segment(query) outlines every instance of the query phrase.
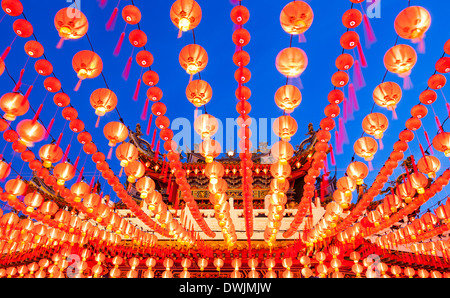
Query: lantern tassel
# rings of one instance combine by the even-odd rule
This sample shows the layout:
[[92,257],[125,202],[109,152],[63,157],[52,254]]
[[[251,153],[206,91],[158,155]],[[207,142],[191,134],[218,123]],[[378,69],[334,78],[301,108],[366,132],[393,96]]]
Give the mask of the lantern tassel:
[[4,51],[1,56],[1,58],[4,62],[5,60],[11,49],[11,48],[9,45]]
[[341,144],[348,144],[348,138],[344,122],[342,118],[340,118],[339,121],[339,133],[341,136]]
[[177,39],[178,37],[178,39],[182,37],[183,30],[182,32],[181,28],[178,32]]
[[149,122],[148,120],[146,135],[148,136],[149,135],[152,121],[153,114],[151,114],[149,118]]
[[95,128],[98,128],[99,127],[100,117],[101,116],[98,116],[95,126]]
[[75,92],[79,91],[80,87],[81,87],[82,79],[79,79],[78,83],[77,84],[74,89]]
[[379,146],[380,150],[383,150],[384,149],[384,145],[381,137],[379,140]]
[[450,116],[450,105],[447,101],[446,106],[448,115]]
[[119,56],[123,42],[125,36],[125,32],[122,32],[118,41],[114,50],[113,54],[115,57]]
[[52,118],[48,126],[47,127],[45,138],[47,140],[49,136],[55,120],[55,118]]
[[335,134],[335,139],[336,149],[336,153],[337,155],[342,154],[342,146],[340,141],[340,137],[339,134],[340,134],[336,129]]
[[55,144],[55,152],[58,146],[59,147],[63,134],[61,133],[58,138],[58,139]]
[[306,43],[307,41],[305,36],[304,33],[300,33],[302,34],[299,34],[299,38],[298,42],[301,43]]
[[119,178],[122,177],[123,169],[125,168],[121,167],[121,169],[119,173]]
[[354,110],[358,111],[359,110],[359,106],[355,89],[353,84],[351,83],[350,82],[348,89],[348,96],[351,104]]
[[132,59],[131,55],[128,60],[126,65],[122,74],[122,77],[125,79],[123,80],[128,80],[130,72],[132,60]]
[[142,111],[141,116],[141,120],[143,120],[147,119],[147,113],[149,101],[149,99],[147,98]]
[[107,157],[108,161],[109,160],[112,158],[113,148],[114,147],[110,147]]
[[70,149],[71,145],[69,143],[68,145],[63,156],[62,162],[65,162],[67,159]]
[[33,116],[32,123],[34,124],[39,118],[39,116],[42,110],[43,106],[43,104],[41,104],[36,112],[34,118]]
[[355,60],[353,72],[353,80],[354,86],[356,90],[360,90],[361,88],[365,87],[366,84],[365,81],[361,67],[360,62],[357,60]]
[[400,76],[401,77],[403,78],[403,89],[408,90],[412,89],[413,87],[412,81],[410,76],[410,72],[409,72],[404,75]]
[[398,118],[398,116],[396,112],[396,109],[392,109],[392,118],[393,120],[397,120]]
[[359,58],[359,59],[361,63],[361,67],[365,67],[364,68],[368,66],[367,63],[367,61],[365,57],[364,52],[363,50],[360,42],[358,42],[357,47]]
[[437,124],[438,133],[442,132],[442,126],[437,115],[435,117],[436,126]]
[[136,101],[137,101],[138,97],[141,84],[141,79],[138,79],[137,83],[133,97],[133,100]]
[[23,101],[24,101],[28,100],[30,94],[33,88],[33,85],[30,85],[27,90],[27,91],[24,96]]
[[117,18],[118,11],[118,7],[115,7],[107,23],[106,24],[106,30],[108,31],[112,31],[114,28],[115,22]]
[[369,171],[373,171],[374,170],[373,166],[372,161],[368,161],[368,165]]
[[434,155],[434,151],[427,132],[428,131],[424,130],[424,134],[428,145],[428,147],[430,151],[431,155]]
[[364,31],[366,39],[366,47],[368,48],[377,41],[375,34],[369,20],[368,16],[365,13],[363,16],[363,23]]
[[18,80],[13,90],[13,92],[17,92],[20,88],[22,84],[22,80],[24,73],[25,69],[22,69],[20,73],[19,79]]
[[333,147],[330,143],[330,153],[331,161],[331,165],[334,166],[336,165],[336,162],[334,152]]
[[99,7],[103,9],[105,8],[107,4],[107,0],[100,0],[99,3]]
[[77,179],[77,183],[81,181],[83,176],[84,168],[83,166],[80,171]]
[[57,45],[56,46],[57,49],[61,49],[63,46],[65,39],[61,37]]
[[348,107],[347,109],[348,102],[347,98],[344,98],[343,103],[343,119],[346,123],[348,119]]

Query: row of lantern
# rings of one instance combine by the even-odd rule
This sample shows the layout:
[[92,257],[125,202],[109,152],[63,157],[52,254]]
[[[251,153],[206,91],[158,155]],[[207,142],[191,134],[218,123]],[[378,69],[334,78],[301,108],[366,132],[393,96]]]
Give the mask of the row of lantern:
[[235,94],[238,101],[236,107],[239,117],[243,120],[238,131],[239,142],[239,146],[241,153],[239,154],[242,179],[242,193],[244,200],[244,214],[247,237],[249,240],[253,233],[253,209],[252,170],[253,164],[250,152],[252,145],[250,138],[252,133],[250,128],[251,120],[249,114],[251,110],[251,105],[248,100],[251,98],[251,89],[244,85],[251,80],[251,72],[247,67],[250,62],[250,54],[243,49],[250,43],[251,37],[249,31],[243,27],[250,20],[250,14],[248,8],[239,2],[239,5],[234,6],[230,13],[230,17],[235,26],[232,36],[232,40],[236,47],[235,53],[233,55],[233,62],[237,67],[234,76],[238,84]]

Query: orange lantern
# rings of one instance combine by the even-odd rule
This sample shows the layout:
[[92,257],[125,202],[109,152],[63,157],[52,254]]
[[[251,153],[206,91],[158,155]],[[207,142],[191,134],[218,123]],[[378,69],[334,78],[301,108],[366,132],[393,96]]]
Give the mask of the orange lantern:
[[450,157],[450,132],[439,132],[433,139],[432,144],[435,149],[440,152],[444,152],[444,153],[446,157]]
[[391,111],[395,109],[402,97],[402,90],[400,86],[394,82],[383,82],[375,88],[373,94],[373,98],[376,104],[379,106],[386,108]]
[[103,63],[99,55],[98,55],[92,51],[86,50],[82,50],[74,55],[72,62],[72,66],[74,70],[77,74],[79,81],[75,89],[76,92],[79,88],[82,80],[87,79],[95,78],[101,74],[103,69]]
[[123,19],[127,24],[134,25],[138,24],[140,21],[142,16],[140,11],[138,7],[133,5],[126,5],[122,10],[122,17]]
[[221,152],[221,146],[219,142],[215,140],[211,139],[206,139],[200,144],[199,148],[199,152],[205,159],[206,163],[210,163],[213,162],[214,158],[218,156]]
[[203,70],[207,65],[208,61],[208,57],[207,53],[205,49],[199,45],[195,44],[191,44],[184,47],[180,52],[179,58],[179,62],[181,66],[188,74],[193,75]]
[[109,146],[113,147],[118,143],[123,142],[128,136],[128,130],[126,126],[123,123],[115,121],[114,121],[107,123],[104,127],[103,131],[105,136],[109,141]]
[[283,182],[287,179],[286,178],[290,176],[291,172],[291,168],[289,164],[282,164],[279,162],[274,162],[270,167],[270,172],[273,177],[279,180],[279,182]]
[[137,179],[142,177],[145,173],[145,167],[140,161],[136,160],[131,162],[125,167],[125,172],[128,177],[128,179],[127,180],[132,183],[134,183],[136,180]]
[[289,47],[291,48],[286,48],[279,52],[276,58],[276,67],[279,72],[285,76],[289,78],[293,78],[298,77],[303,73],[306,68],[308,63],[308,59],[306,53],[302,49],[294,47]]
[[54,144],[46,144],[41,147],[39,151],[39,155],[43,162],[43,166],[46,168],[50,168],[52,165],[52,163],[55,163],[59,161],[63,157],[63,153],[62,149],[58,146]]
[[302,95],[300,91],[296,86],[290,85],[284,85],[277,90],[275,94],[275,102],[280,109],[285,110],[286,113],[291,113],[294,109],[300,105],[302,99]]
[[104,88],[100,88],[93,91],[90,97],[90,102],[91,106],[95,109],[95,114],[99,116],[104,116],[106,113],[111,111],[116,108],[118,102],[117,97],[114,92],[108,89]]
[[271,151],[271,155],[281,164],[287,164],[288,160],[291,159],[294,153],[294,149],[292,145],[288,142],[282,140],[282,141],[277,142],[272,146]]
[[198,26],[200,22],[202,17],[202,13],[201,8],[196,1],[192,0],[177,0],[172,4],[170,12],[170,17],[173,23],[180,31],[180,33],[193,29]]
[[16,117],[24,115],[28,111],[29,107],[29,103],[27,99],[19,93],[15,92],[13,93],[7,93],[3,95],[0,99],[0,107],[5,113],[3,117],[7,120],[14,121]]
[[138,157],[138,152],[139,154],[137,147],[130,143],[124,142],[117,147],[116,152],[116,157],[119,159],[121,167],[126,167],[129,163],[130,162],[136,160]]
[[24,197],[24,201],[25,205],[27,205],[26,211],[31,213],[32,212],[33,212],[35,208],[39,208],[42,204],[44,200],[44,198],[40,193],[36,192],[31,192],[33,193],[29,193]]
[[412,69],[415,65],[417,61],[417,55],[415,50],[410,46],[405,44],[401,44],[393,47],[389,49],[386,53],[384,57],[384,64],[387,70],[390,72],[397,74],[402,77],[409,76]]
[[209,178],[211,184],[217,184],[219,179],[223,177],[224,173],[224,168],[222,164],[218,162],[213,161],[213,162],[207,164],[205,168],[205,176]]
[[73,195],[75,196],[74,201],[75,202],[81,202],[81,199],[85,198],[90,193],[91,189],[91,187],[86,183],[82,181],[81,181],[72,185],[70,189]]
[[412,200],[416,193],[416,191],[408,182],[406,183],[400,184],[397,188],[396,192],[398,196],[404,200],[405,202],[405,203],[409,204]]
[[283,141],[290,141],[291,137],[293,137],[297,131],[298,127],[296,120],[292,117],[288,115],[284,115],[279,117],[274,121],[273,126],[273,130],[275,134],[276,135],[280,137]]
[[101,199],[99,195],[95,193],[90,193],[88,196],[83,199],[83,204],[85,208],[86,206],[86,212],[88,213],[92,213],[94,212],[94,208],[95,210],[101,202]]
[[280,22],[281,26],[286,33],[293,35],[298,35],[303,33],[309,29],[312,24],[314,17],[313,12],[311,8],[306,2],[302,1],[294,1],[287,4],[282,10],[280,16]]
[[8,199],[14,200],[18,196],[25,194],[27,188],[27,184],[22,180],[18,178],[14,179],[12,179],[7,181],[5,185],[5,191],[8,195]]
[[56,165],[53,170],[53,175],[57,180],[57,184],[61,186],[62,185],[64,185],[66,181],[71,180],[75,175],[75,167],[69,163],[68,162],[64,162]]
[[413,188],[416,189],[417,193],[422,194],[426,191],[425,190],[424,188],[428,185],[428,179],[421,173],[418,172],[410,174],[410,181]]
[[361,137],[355,142],[354,147],[354,152],[359,156],[363,158],[367,161],[371,161],[373,158],[378,149],[378,145],[376,141],[373,138],[369,137]]
[[417,163],[417,167],[419,171],[423,173],[428,175],[429,178],[434,178],[436,177],[436,173],[440,168],[441,164],[439,159],[433,156],[425,156],[421,158],[420,158],[418,162]]
[[23,6],[21,2],[22,1],[14,0],[2,0],[1,3],[2,8],[5,12],[7,14],[15,17],[21,15],[23,11]]
[[380,113],[373,113],[369,114],[364,118],[362,123],[363,129],[366,133],[373,136],[377,139],[381,139],[382,138],[384,133],[387,129],[389,124],[389,122],[386,116]]
[[211,100],[212,96],[212,89],[210,85],[205,81],[201,80],[192,80],[188,85],[186,89],[186,95],[188,100],[197,108],[202,106],[206,104]]
[[413,40],[422,39],[429,28],[431,24],[431,17],[428,11],[424,8],[420,6],[409,6],[400,12],[397,16],[394,22],[394,27],[397,34],[401,37],[405,39],[411,39]]
[[213,116],[209,114],[202,114],[195,119],[194,124],[194,128],[196,132],[200,135],[202,139],[208,139],[212,137],[218,130],[219,126],[218,120]]
[[[62,41],[70,39],[78,39],[83,37],[87,33],[89,25],[86,16],[79,10],[73,7],[70,7],[61,9],[57,12],[54,18],[54,25],[60,36]],[[62,43],[58,46],[61,47]]]
[[25,52],[31,57],[36,58],[40,58],[44,53],[44,49],[42,45],[42,44],[37,41],[33,40],[29,40],[31,41],[26,42],[24,48]]
[[44,127],[37,121],[28,119],[24,120],[23,120],[17,125],[16,129],[20,137],[20,141],[28,147],[33,147],[35,143],[41,141],[45,136],[46,131]]
[[148,194],[153,192],[155,189],[155,182],[150,178],[145,176],[143,177],[138,179],[135,186],[137,191],[140,193],[140,197],[144,199],[147,198]]

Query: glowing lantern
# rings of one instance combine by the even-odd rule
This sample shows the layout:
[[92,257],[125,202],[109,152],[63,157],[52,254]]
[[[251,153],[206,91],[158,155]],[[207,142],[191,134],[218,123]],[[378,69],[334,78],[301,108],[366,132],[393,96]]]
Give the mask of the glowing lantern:
[[26,204],[27,206],[26,211],[29,212],[33,212],[35,208],[39,208],[42,204],[44,200],[44,198],[40,193],[36,192],[32,192],[32,193],[27,194],[24,199],[25,206]]
[[99,116],[104,116],[106,113],[111,111],[116,108],[118,102],[117,97],[114,92],[108,89],[104,88],[100,88],[93,91],[90,97],[90,102],[91,106],[95,109],[95,114]]
[[118,143],[123,142],[128,136],[128,130],[126,126],[122,123],[120,122],[116,122],[112,121],[112,122],[107,123],[104,127],[103,131],[105,136],[109,141],[109,146],[113,147]]
[[17,36],[24,38],[26,38],[30,37],[33,33],[33,27],[31,24],[31,23],[24,19],[18,19],[14,21],[13,25],[13,29]]
[[298,127],[296,120],[292,117],[287,115],[284,115],[279,117],[274,121],[273,126],[273,130],[275,134],[276,135],[280,137],[283,141],[290,141],[291,137],[294,136],[297,131]]
[[184,47],[181,51],[179,57],[179,62],[181,66],[188,74],[193,75],[203,70],[207,65],[208,61],[208,57],[207,53],[205,49],[199,45],[195,44],[191,44]]
[[275,159],[279,161],[280,164],[287,164],[288,160],[291,159],[294,153],[294,149],[292,145],[288,142],[284,141],[280,141],[273,144],[273,145],[271,149],[271,154]]
[[[384,57],[384,65],[388,71],[396,74],[405,79],[409,77],[412,69],[415,65],[417,61],[417,55],[415,50],[411,46],[403,44],[401,44],[393,47],[387,51]],[[404,85],[405,89],[410,86]]]
[[27,184],[22,180],[18,178],[16,179],[12,179],[7,181],[5,185],[5,191],[8,195],[8,199],[14,200],[19,196],[23,195],[26,191],[27,187]]
[[33,40],[29,40],[31,41],[26,42],[24,48],[25,52],[31,57],[36,58],[40,58],[44,53],[44,49],[42,45],[42,44],[37,41]]
[[122,17],[123,19],[127,24],[134,25],[138,24],[140,21],[142,16],[140,11],[138,7],[133,5],[126,5],[122,10]]
[[378,149],[378,145],[376,141],[373,138],[369,137],[361,137],[355,142],[354,147],[354,153],[363,158],[367,161],[371,161],[373,158]]
[[433,139],[432,144],[435,149],[440,152],[444,153],[446,157],[450,157],[450,132],[439,132]]
[[346,197],[347,196],[350,197],[352,196],[352,192],[356,189],[357,184],[355,180],[347,176],[345,176],[338,179],[336,185],[337,189],[344,193]]
[[121,144],[116,148],[116,157],[119,159],[121,167],[125,167],[131,162],[137,159],[139,153],[137,147],[130,143],[125,142]]
[[101,199],[99,195],[95,193],[90,193],[88,196],[83,199],[83,204],[86,209],[86,212],[89,213],[93,213],[95,208],[97,208],[100,203],[101,203]]
[[224,174],[224,168],[222,164],[214,161],[215,162],[208,163],[205,168],[205,176],[209,178],[211,184],[217,184],[220,177],[221,178],[222,178]]
[[410,174],[410,181],[413,188],[416,189],[417,193],[422,194],[426,191],[424,189],[428,184],[428,179],[421,173],[418,172]]
[[439,159],[433,156],[425,156],[421,158],[420,158],[418,162],[417,163],[417,167],[419,171],[425,174],[427,174],[429,178],[434,178],[436,177],[436,173],[440,168],[441,163]]
[[99,55],[98,55],[92,51],[86,50],[82,50],[74,55],[72,62],[72,66],[74,70],[77,74],[79,81],[75,89],[76,92],[79,88],[82,80],[87,79],[95,78],[101,74],[103,69],[103,63]]
[[201,80],[192,80],[188,85],[186,89],[186,95],[188,100],[197,108],[202,106],[206,104],[211,100],[212,96],[212,89],[210,85],[205,81]]
[[24,115],[28,111],[29,107],[29,102],[24,96],[20,94],[15,92],[16,93],[7,93],[3,95],[0,99],[0,107],[5,113],[3,117],[7,120],[14,121],[16,117]]
[[41,141],[45,136],[46,129],[45,131],[45,129],[38,121],[26,119],[27,120],[23,120],[17,125],[16,129],[20,137],[20,141],[26,145],[28,147],[33,147],[35,143]]
[[219,126],[217,119],[213,116],[209,114],[202,114],[195,119],[194,124],[194,128],[196,132],[200,135],[202,139],[208,139],[212,137],[217,131]]
[[276,67],[279,72],[285,76],[289,78],[293,78],[298,77],[303,73],[306,68],[308,63],[308,59],[306,53],[302,49],[293,47],[283,49],[277,56],[276,59]]
[[275,102],[280,109],[285,110],[286,113],[292,113],[295,108],[299,106],[302,100],[302,95],[300,91],[296,86],[290,85],[284,85],[277,90],[275,94]]
[[405,203],[409,204],[412,200],[416,193],[416,190],[410,185],[411,184],[407,182],[400,184],[397,188],[397,192],[396,190],[397,195],[405,201]]
[[283,30],[289,34],[294,35],[298,35],[303,33],[309,29],[312,24],[314,16],[313,12],[310,6],[306,2],[302,1],[293,1],[286,5],[282,10],[280,17],[280,23]]
[[380,113],[373,113],[369,114],[364,118],[362,123],[363,129],[366,133],[373,136],[377,139],[378,139],[382,138],[384,133],[387,129],[389,124],[389,122],[386,116]]
[[135,186],[137,191],[140,193],[140,197],[144,199],[147,198],[148,194],[153,192],[155,189],[155,182],[150,178],[145,176],[143,177],[138,179]]
[[81,202],[81,199],[85,198],[90,193],[91,189],[91,187],[86,183],[82,181],[81,181],[72,185],[70,189],[73,195],[75,196],[74,201],[75,202]]
[[177,0],[172,4],[170,12],[170,17],[173,23],[180,31],[180,32],[184,32],[193,29],[198,26],[201,20],[202,14],[201,8],[196,1],[192,0]]
[[270,167],[270,172],[273,177],[277,179],[281,182],[284,182],[286,178],[290,176],[291,172],[291,168],[289,164],[282,164],[279,162],[274,162]]
[[132,45],[137,48],[144,47],[147,43],[147,36],[144,31],[137,29],[133,30],[129,33],[129,40]]
[[[54,21],[54,25],[60,36],[62,40],[74,39],[78,39],[83,37],[87,33],[88,29],[88,21],[85,15],[79,10],[75,8],[71,7],[69,8],[64,8],[58,11],[55,16]],[[62,45],[60,43],[59,47]]]
[[394,110],[402,97],[402,91],[401,87],[397,84],[393,82],[383,82],[375,88],[373,94],[373,98],[376,104],[389,110]]
[[1,3],[2,8],[6,14],[10,15],[11,16],[18,16],[22,14],[23,10],[23,6],[21,2],[22,1],[14,0],[2,0]]
[[199,148],[199,152],[205,159],[206,163],[209,163],[213,162],[213,159],[218,156],[221,152],[221,146],[219,142],[215,140],[211,139],[206,139],[200,144]]
[[0,161],[0,180],[3,180],[8,177],[11,171],[11,169],[10,165],[3,161]]
[[136,180],[137,179],[142,177],[145,173],[145,167],[140,161],[136,160],[131,162],[125,167],[125,173],[128,177],[128,181],[132,183],[134,183]]
[[74,166],[67,162],[63,162],[65,163],[60,163],[55,166],[53,170],[53,174],[54,176],[57,180],[57,184],[60,185],[64,185],[66,181],[71,180],[75,175],[75,170]]
[[401,37],[405,39],[419,40],[422,39],[429,28],[431,24],[431,17],[428,11],[424,8],[420,6],[409,6],[400,12],[397,16],[394,22],[394,27],[397,34]]

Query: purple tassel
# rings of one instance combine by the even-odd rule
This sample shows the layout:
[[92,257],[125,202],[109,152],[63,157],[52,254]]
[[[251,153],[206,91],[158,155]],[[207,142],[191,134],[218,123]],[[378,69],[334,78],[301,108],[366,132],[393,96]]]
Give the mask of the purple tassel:
[[107,4],[107,0],[100,0],[99,3],[99,7],[103,9],[105,8]]
[[401,75],[400,76],[402,79],[403,77],[403,89],[406,90],[411,90],[413,87],[412,81],[410,77],[411,71],[408,72]]
[[348,107],[347,109],[348,102],[347,98],[344,98],[343,103],[343,119],[346,123],[348,119]]
[[364,31],[366,39],[366,47],[369,48],[370,48],[371,45],[377,41],[372,27],[370,23],[369,19],[366,14],[364,14],[363,19]]
[[341,139],[341,144],[348,144],[349,140],[348,141],[348,137],[345,126],[343,119],[344,118],[339,118],[339,132]]
[[368,66],[367,63],[367,61],[365,57],[364,52],[363,50],[360,42],[359,41],[357,47],[360,63],[361,61],[361,67],[365,67],[364,68]]
[[113,147],[110,147],[110,149],[108,153],[107,158],[109,161],[112,157],[113,149]]
[[125,36],[125,32],[122,32],[117,44],[114,50],[113,55],[117,57],[120,53],[120,52],[123,42]]
[[147,113],[149,101],[148,98],[147,98],[142,111],[141,116],[141,120],[143,120],[147,119]]
[[300,33],[302,34],[299,34],[299,43],[306,43],[307,41],[305,36],[304,33]]
[[122,74],[122,77],[125,79],[123,80],[128,80],[130,72],[132,60],[132,57],[129,57],[129,58]]
[[343,153],[342,145],[340,141],[340,135],[338,131],[336,129],[335,134],[335,142],[336,150],[336,154],[339,155]]
[[359,106],[355,90],[354,86],[351,82],[348,87],[348,94],[349,100],[352,105],[353,109],[357,111],[359,110]]
[[133,100],[136,101],[137,101],[139,93],[141,83],[141,79],[139,79],[137,83],[133,97]]
[[353,82],[355,86],[356,90],[360,90],[361,88],[365,87],[366,84],[365,81],[360,64],[358,60],[356,60],[354,64],[353,73]]
[[114,30],[114,26],[117,18],[118,11],[118,7],[114,8],[113,12],[110,17],[107,23],[106,24],[106,29],[107,31],[111,31]]

